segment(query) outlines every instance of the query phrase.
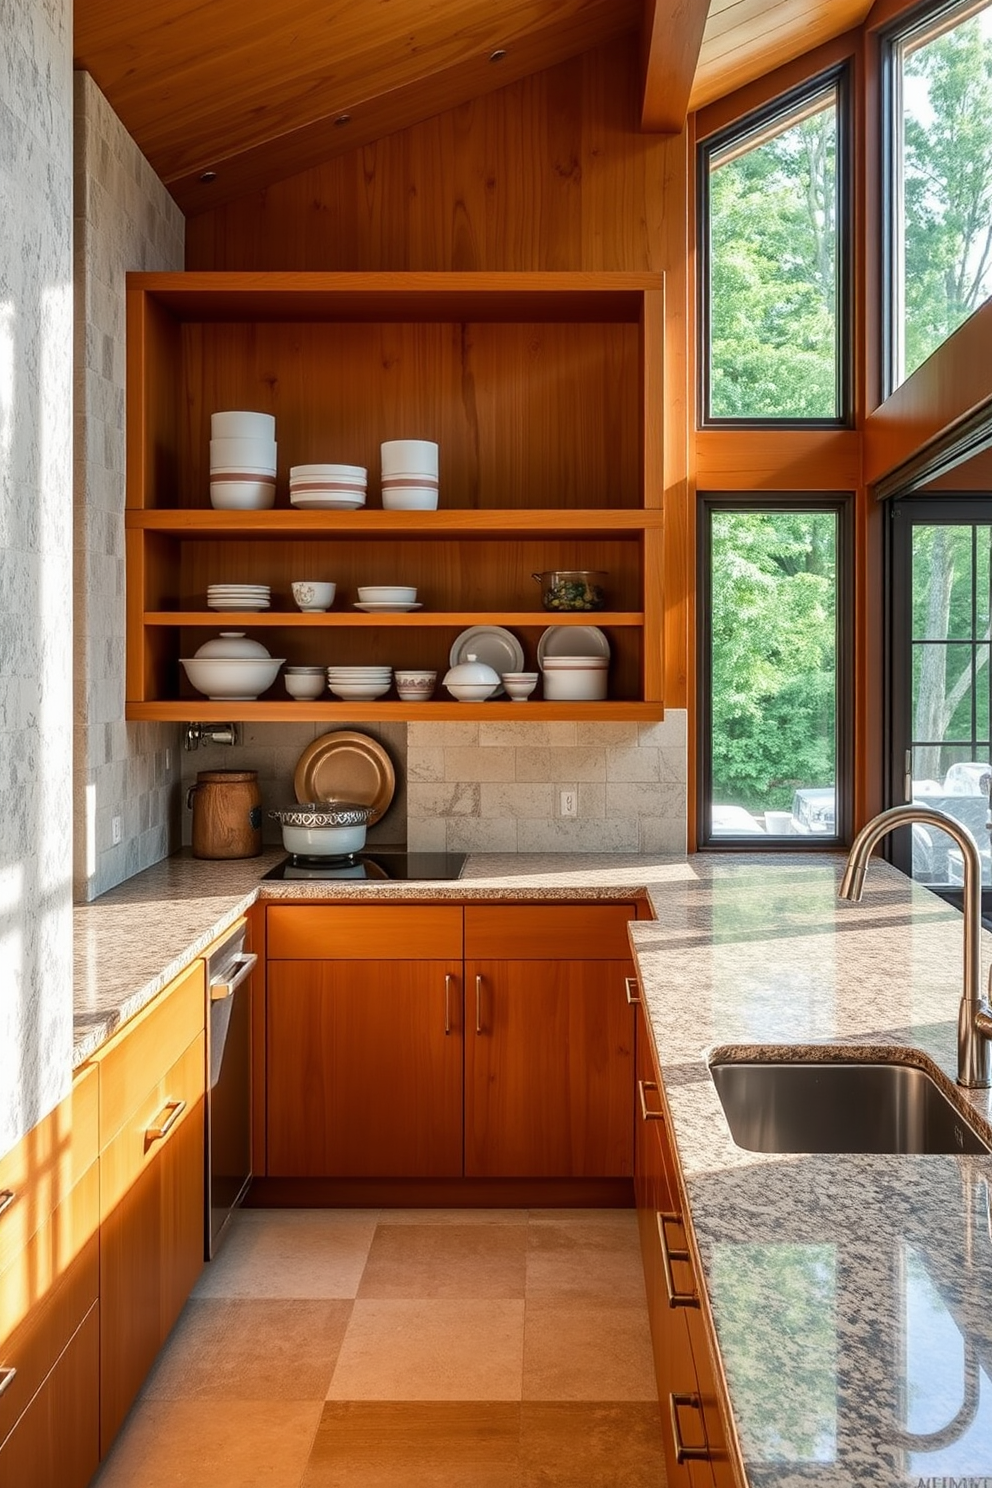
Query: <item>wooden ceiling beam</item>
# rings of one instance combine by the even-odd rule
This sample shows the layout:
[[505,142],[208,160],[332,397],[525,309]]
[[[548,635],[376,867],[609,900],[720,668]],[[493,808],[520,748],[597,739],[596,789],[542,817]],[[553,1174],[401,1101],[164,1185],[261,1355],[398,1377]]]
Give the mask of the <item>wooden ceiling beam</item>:
[[641,126],[645,132],[679,134],[685,125],[690,97],[709,11],[710,0],[645,0],[643,18],[643,72]]

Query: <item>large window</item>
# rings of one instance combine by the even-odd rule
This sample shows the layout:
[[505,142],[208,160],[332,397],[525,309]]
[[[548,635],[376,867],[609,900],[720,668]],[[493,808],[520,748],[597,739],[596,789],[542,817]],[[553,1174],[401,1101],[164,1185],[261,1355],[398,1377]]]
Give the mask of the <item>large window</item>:
[[892,36],[887,44],[888,142],[888,392],[901,383],[992,293],[992,0],[932,9],[926,19]]
[[848,602],[851,539],[848,498],[743,498],[710,496],[701,499],[699,596],[701,761],[698,836],[701,845],[797,846],[843,842],[849,827],[850,734],[848,700],[850,668]]
[[701,406],[704,423],[840,423],[848,416],[848,334],[846,250],[847,229],[846,90],[844,75],[835,73],[702,143],[699,156],[700,246]]

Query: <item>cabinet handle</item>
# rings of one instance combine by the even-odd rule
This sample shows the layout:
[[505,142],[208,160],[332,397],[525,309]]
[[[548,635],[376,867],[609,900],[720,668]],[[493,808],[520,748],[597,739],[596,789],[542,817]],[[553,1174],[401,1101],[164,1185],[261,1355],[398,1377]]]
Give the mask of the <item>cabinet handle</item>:
[[0,1396],[2,1396],[12,1384],[17,1374],[17,1370],[14,1366],[0,1369]]
[[709,1446],[705,1444],[705,1427],[703,1426],[704,1444],[700,1446],[687,1445],[682,1441],[678,1412],[680,1407],[690,1408],[699,1413],[701,1425],[703,1425],[701,1396],[694,1393],[669,1393],[672,1433],[677,1464],[692,1460],[709,1460],[710,1456]]
[[482,975],[476,975],[475,980],[476,1002],[476,1014],[475,1031],[478,1036],[482,1033],[482,1016],[481,1011],[482,989]]
[[210,981],[210,1002],[220,1001],[232,996],[234,992],[249,975],[257,963],[258,957],[256,953],[244,953],[236,957],[227,970],[227,980]]
[[453,978],[452,974],[449,973],[445,975],[445,1021],[444,1032],[446,1036],[450,1034],[451,1030],[450,1013],[450,996],[451,986]]
[[148,1127],[145,1134],[148,1141],[164,1138],[176,1123],[186,1107],[186,1100],[181,1099],[168,1101],[162,1110],[157,1121]]
[[671,1211],[658,1211],[657,1216],[657,1224],[661,1248],[663,1269],[666,1291],[670,1307],[700,1307],[699,1299],[695,1292],[679,1292],[676,1288],[672,1268],[672,1261],[678,1261],[691,1265],[690,1255],[688,1249],[671,1249],[668,1244],[665,1226],[667,1222],[677,1223],[681,1224],[681,1215]]
[[4,1190],[0,1192],[0,1217],[11,1207],[14,1202],[16,1195],[13,1190]]
[[652,1110],[647,1106],[646,1090],[658,1091],[658,1082],[638,1080],[638,1089],[642,1118],[646,1122],[652,1120],[664,1120],[664,1110]]
[[638,985],[636,977],[625,977],[626,1000],[629,1005],[641,1005],[642,999],[635,991]]

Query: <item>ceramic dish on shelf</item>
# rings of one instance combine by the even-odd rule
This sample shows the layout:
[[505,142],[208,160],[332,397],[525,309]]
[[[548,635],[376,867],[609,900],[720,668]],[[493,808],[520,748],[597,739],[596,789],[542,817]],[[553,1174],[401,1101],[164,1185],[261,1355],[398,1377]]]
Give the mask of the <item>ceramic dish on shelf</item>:
[[341,730],[323,735],[308,745],[299,758],[294,776],[294,792],[299,802],[317,799],[346,799],[370,806],[369,826],[381,820],[392,801],[395,789],[395,772],[388,754],[377,740],[359,732]]
[[370,586],[357,586],[357,597],[360,602],[375,603],[385,602],[394,603],[414,603],[417,599],[417,588],[413,586],[387,585],[374,585]]
[[293,491],[290,496],[290,502],[293,507],[303,510],[310,509],[318,510],[325,509],[355,510],[365,506],[365,495],[346,496],[342,495],[321,495],[317,494],[303,495]]
[[[477,625],[469,628],[458,635],[452,645],[449,655],[449,663],[452,668],[467,661],[470,652],[480,662],[492,668],[498,678],[505,672],[518,672],[524,670],[524,651],[516,636],[502,627],[490,625]],[[492,696],[500,696],[505,689],[499,680]]]
[[604,632],[596,626],[551,626],[544,631],[538,643],[537,650],[538,665],[543,666],[545,656],[589,657],[610,657],[611,651],[609,642]]
[[356,601],[353,606],[360,611],[371,613],[407,613],[423,607],[420,602],[388,602]]

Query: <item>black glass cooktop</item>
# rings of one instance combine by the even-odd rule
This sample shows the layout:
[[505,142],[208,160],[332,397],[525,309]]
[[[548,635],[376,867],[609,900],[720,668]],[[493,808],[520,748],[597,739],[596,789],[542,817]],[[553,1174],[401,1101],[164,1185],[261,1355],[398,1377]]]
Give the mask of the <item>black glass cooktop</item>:
[[341,857],[305,857],[291,854],[263,875],[263,879],[299,880],[323,880],[350,879],[418,881],[459,878],[466,855],[461,853],[413,852],[397,849],[381,849],[377,851],[369,850]]

